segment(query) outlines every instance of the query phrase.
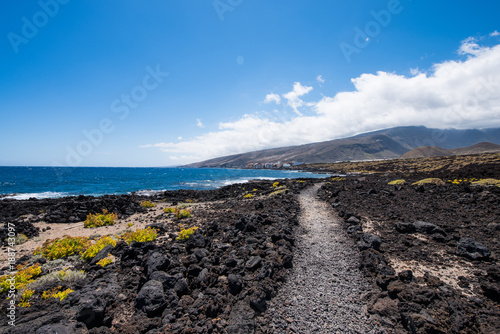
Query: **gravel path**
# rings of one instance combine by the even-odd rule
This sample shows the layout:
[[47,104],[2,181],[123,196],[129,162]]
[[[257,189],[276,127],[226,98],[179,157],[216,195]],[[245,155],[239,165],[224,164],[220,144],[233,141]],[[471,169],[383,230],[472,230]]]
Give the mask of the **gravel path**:
[[303,191],[299,197],[301,208],[300,222],[303,233],[298,236],[296,252],[294,256],[294,266],[286,283],[275,298],[270,302],[265,316],[267,325],[263,332],[272,333],[386,333],[369,320],[366,311],[366,301],[362,301],[362,295],[369,291],[368,283],[357,267],[358,261],[358,254],[353,242],[348,238],[339,221],[333,214],[327,204],[315,198],[321,183]]

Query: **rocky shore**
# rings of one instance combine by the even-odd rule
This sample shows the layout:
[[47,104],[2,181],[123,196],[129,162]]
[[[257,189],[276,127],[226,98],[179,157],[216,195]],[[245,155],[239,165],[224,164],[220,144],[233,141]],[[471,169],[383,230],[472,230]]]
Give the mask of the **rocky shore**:
[[[17,232],[28,236],[28,242],[16,246],[18,264],[40,265],[41,273],[29,287],[35,290],[28,307],[16,307],[16,327],[8,325],[6,292],[0,295],[0,333],[305,333],[309,332],[336,333],[500,333],[500,287],[499,244],[500,188],[496,186],[471,185],[469,179],[482,177],[481,172],[500,179],[498,164],[493,165],[424,172],[383,172],[317,179],[262,181],[233,185],[210,191],[171,191],[147,197],[133,195],[93,197],[82,196],[47,200],[0,200],[0,219],[7,224],[0,231],[0,240],[5,241],[8,223],[14,224]],[[40,245],[63,225],[66,230],[62,232],[73,236],[83,232],[90,240],[123,230],[148,227],[154,228],[159,233],[155,241],[127,243],[121,240],[114,246],[107,246],[91,260],[83,260],[77,255],[54,260],[34,255],[25,246],[29,244]],[[102,208],[118,214],[117,225],[91,229],[77,228],[89,213],[101,212]],[[188,207],[193,217],[177,219],[162,210],[174,206]],[[73,289],[65,299],[42,298],[43,293],[59,286],[60,290]],[[56,277],[61,270],[84,271],[73,280]],[[178,240],[181,231],[190,227],[198,227],[188,239]],[[440,177],[442,182],[417,185],[413,183],[428,177]],[[104,268],[95,263],[109,255],[115,260]],[[156,208],[145,208],[139,204],[146,199],[156,204]],[[2,264],[0,275],[10,273],[7,266]],[[406,182],[393,185],[387,183],[404,178]]]
[[[86,276],[78,281],[48,280],[36,285],[34,296],[30,300],[30,307],[16,307],[16,327],[8,326],[6,294],[2,294],[2,301],[0,305],[1,331],[7,333],[164,333],[201,333],[248,332],[255,327],[255,317],[266,310],[266,303],[276,294],[292,263],[295,238],[294,231],[298,223],[299,206],[294,195],[313,181],[282,180],[279,186],[273,186],[273,182],[265,181],[235,185],[212,191],[179,191],[162,193],[148,200],[167,206],[189,202],[193,216],[178,222],[167,215],[138,205],[144,198],[133,196],[76,197],[51,200],[1,201],[2,217],[8,222],[12,222],[31,238],[41,237],[45,232],[37,230],[37,222],[44,220],[52,221],[52,229],[57,229],[57,221],[71,220],[84,210],[106,210],[119,212],[119,220],[131,215],[144,216],[149,226],[156,228],[159,236],[155,242],[119,242],[105,251],[115,257],[115,262],[103,268],[94,261],[83,261],[77,256],[52,261],[36,256],[24,255],[17,263],[41,264],[43,277],[62,269],[84,270]],[[75,290],[61,301],[53,298],[43,299],[39,295],[59,285]],[[198,226],[197,231],[186,240],[175,240],[183,226]],[[97,233],[105,234],[105,227],[95,229]],[[99,253],[96,258],[106,256]]]

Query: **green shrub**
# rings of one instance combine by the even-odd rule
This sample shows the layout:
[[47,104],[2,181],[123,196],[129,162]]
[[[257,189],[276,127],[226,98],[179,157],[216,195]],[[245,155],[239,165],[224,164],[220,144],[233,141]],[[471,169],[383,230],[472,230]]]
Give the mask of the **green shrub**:
[[122,239],[126,241],[129,244],[134,241],[137,242],[143,242],[152,241],[156,240],[157,234],[156,229],[149,227],[145,229],[140,229],[133,232],[127,232],[122,235]]
[[407,182],[403,179],[398,179],[396,180],[391,181],[387,184],[390,185],[403,185]]
[[89,260],[95,257],[100,250],[101,250],[108,245],[113,245],[113,247],[116,246],[117,241],[113,238],[109,236],[104,236],[99,239],[84,252],[81,257],[84,260]]
[[419,185],[430,184],[441,185],[445,185],[445,182],[438,178],[426,178],[413,183],[412,185]]
[[21,234],[17,234],[15,240],[15,244],[18,245],[22,244],[28,241],[28,237],[26,235],[19,233]]
[[491,178],[487,178],[489,179],[482,179],[478,181],[474,182],[472,182],[472,186],[473,185],[490,186],[491,185],[500,187],[500,180],[495,179]]
[[184,230],[180,231],[179,236],[175,239],[180,241],[189,239],[189,237],[199,228],[195,226],[187,229],[182,229]]
[[54,271],[46,275],[39,277],[28,285],[28,287],[39,291],[41,290],[45,290],[52,287],[60,285],[62,283],[70,284],[74,284],[79,282],[86,278],[86,273],[82,270],[76,270],[66,269],[64,270]]
[[182,209],[179,207],[174,207],[176,208],[170,207],[169,207],[162,210],[166,213],[174,213],[176,218],[179,219],[189,218],[192,217],[191,211],[188,209]]
[[118,218],[117,214],[113,213],[108,213],[107,209],[103,209],[101,214],[93,214],[89,213],[84,223],[84,227],[88,228],[105,226],[109,225],[113,225],[117,222],[116,221]]
[[64,259],[56,259],[54,260],[48,261],[44,264],[42,266],[42,270],[44,271],[48,271],[50,272],[58,268],[61,269],[63,268],[67,261]]
[[151,202],[152,201],[143,201],[139,204],[143,207],[146,208],[152,208],[157,206],[156,204]]
[[83,237],[76,237],[64,236],[63,238],[59,238],[52,240],[46,240],[41,247],[37,248],[34,253],[35,255],[40,254],[47,259],[52,260],[61,258],[78,253],[79,254],[84,252],[90,245],[90,239]]
[[272,192],[267,195],[268,197],[272,197],[277,195],[285,193],[288,189],[287,188],[283,186],[284,187],[276,188],[278,189]]

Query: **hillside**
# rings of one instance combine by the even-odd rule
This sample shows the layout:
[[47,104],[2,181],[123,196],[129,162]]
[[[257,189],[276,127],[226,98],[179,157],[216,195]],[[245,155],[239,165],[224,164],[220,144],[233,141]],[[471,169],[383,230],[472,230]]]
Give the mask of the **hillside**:
[[464,155],[486,153],[493,153],[500,152],[500,145],[495,144],[488,142],[482,142],[468,147],[452,149],[446,149],[438,147],[430,146],[420,147],[412,150],[402,155],[401,158],[405,159],[414,158],[419,158],[436,157],[456,155]]
[[275,148],[221,157],[187,165],[187,167],[219,167],[228,168],[232,167],[239,168],[244,167],[249,163],[270,163],[295,161],[307,163],[328,163],[351,160],[367,160],[396,158],[416,148],[431,144],[438,145],[444,149],[453,149],[459,147],[466,147],[483,142],[488,142],[500,144],[500,128],[478,130],[478,129],[463,130],[449,129],[444,130],[428,128],[421,126],[409,126],[407,127],[398,127],[362,134],[348,138],[288,147]]

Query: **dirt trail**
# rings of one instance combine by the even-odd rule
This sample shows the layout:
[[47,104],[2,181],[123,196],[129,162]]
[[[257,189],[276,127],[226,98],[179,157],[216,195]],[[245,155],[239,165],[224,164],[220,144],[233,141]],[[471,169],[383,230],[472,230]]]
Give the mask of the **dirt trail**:
[[287,281],[278,294],[270,303],[265,316],[267,324],[266,328],[263,332],[276,333],[384,333],[383,329],[379,328],[368,318],[366,310],[366,301],[361,297],[370,290],[366,279],[358,269],[358,257],[356,247],[343,230],[338,219],[334,215],[327,204],[317,199],[316,195],[321,183],[302,191],[299,197],[301,212],[300,220],[302,233],[298,236],[296,253],[294,257],[293,268]]

